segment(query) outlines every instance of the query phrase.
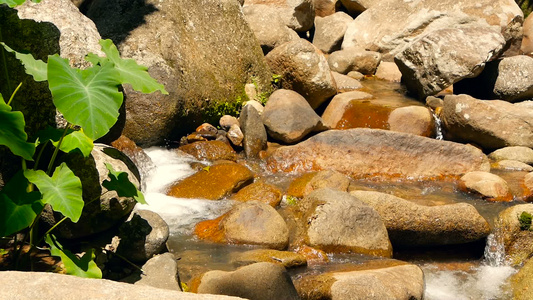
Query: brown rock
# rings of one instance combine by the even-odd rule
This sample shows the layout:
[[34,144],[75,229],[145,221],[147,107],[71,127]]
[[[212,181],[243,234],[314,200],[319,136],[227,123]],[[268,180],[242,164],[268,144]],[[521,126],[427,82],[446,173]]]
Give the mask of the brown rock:
[[178,148],[180,150],[186,153],[191,155],[200,160],[208,160],[212,161],[219,160],[229,160],[234,161],[237,159],[237,155],[233,148],[224,142],[214,140],[216,141],[200,141],[185,145]]
[[337,72],[332,72],[332,74],[337,86],[337,91],[338,93],[342,93],[357,90],[362,88],[363,87],[359,80],[353,78],[349,76],[341,74]]
[[351,92],[347,92],[336,95],[330,102],[327,107],[322,116],[323,121],[325,126],[332,128],[338,128],[339,123],[342,119],[346,111],[352,100],[359,100],[370,99],[374,97],[370,94],[359,91],[353,91]]
[[533,215],[533,204],[521,204],[506,209],[499,214],[494,233],[498,242],[503,243],[505,250],[506,260],[510,262],[513,265],[520,265],[533,254],[533,231],[520,229],[520,215],[525,212]]
[[533,53],[533,14],[530,14],[525,20],[523,24],[523,36],[520,51],[524,53],[525,54],[529,54],[529,55]]
[[533,149],[528,147],[518,146],[513,146],[511,147],[507,147],[499,149],[494,151],[488,155],[489,158],[497,161],[504,160],[513,160],[522,162],[528,164],[533,164]]
[[497,175],[486,172],[476,171],[472,171],[474,172],[469,172],[462,176],[459,182],[459,186],[463,189],[467,191],[472,192],[479,194],[484,198],[488,200],[495,201],[512,201],[512,195],[507,184],[507,182]]
[[348,24],[354,19],[347,14],[343,12],[339,12],[323,18],[319,17],[315,18],[315,33],[313,39],[313,44],[324,53],[330,53],[334,51],[340,50],[341,44]]
[[319,17],[325,17],[334,14],[337,10],[336,8],[340,6],[340,1],[336,0],[314,0],[313,2],[315,9],[315,15]]
[[281,201],[282,194],[281,190],[274,186],[263,182],[259,181],[251,184],[239,190],[239,192],[232,196],[232,199],[243,202],[254,201],[262,202],[274,207],[278,206]]
[[390,130],[395,131],[409,133],[421,136],[432,137],[435,135],[435,122],[431,113],[428,108],[421,106],[408,106],[395,109],[390,114],[388,120]]
[[323,188],[327,188],[339,191],[347,192],[350,184],[350,179],[345,175],[336,171],[332,170],[325,170],[315,173],[314,175],[305,186],[303,192],[303,196],[307,196],[312,192],[319,189]]
[[244,139],[244,135],[239,125],[233,123],[227,133],[227,137],[232,144],[239,147],[242,146],[243,141]]
[[359,48],[349,48],[331,53],[327,60],[331,70],[342,74],[346,74],[351,71],[357,71],[366,75],[373,75],[381,61],[381,54],[377,52],[363,50]]
[[243,7],[245,9],[251,6],[256,6],[258,10],[268,15],[275,14],[279,16],[279,17],[286,26],[299,32],[305,32],[312,28],[315,15],[314,8],[311,0],[245,0]]
[[303,266],[307,264],[306,258],[302,255],[294,252],[273,250],[267,249],[257,249],[235,254],[232,256],[232,260],[233,264],[240,265],[246,265],[258,262],[266,262],[280,264],[287,268]]
[[[243,141],[243,145],[246,157],[251,158],[255,158],[259,157],[259,153],[267,148],[267,133],[262,121],[261,117],[259,113],[256,109],[253,104],[248,103],[248,104],[244,106],[239,117],[239,121],[241,125],[241,129],[244,136]],[[255,101],[249,101],[252,103]]]
[[381,61],[375,73],[376,78],[392,82],[400,82],[401,80],[402,74],[395,63],[391,62]]

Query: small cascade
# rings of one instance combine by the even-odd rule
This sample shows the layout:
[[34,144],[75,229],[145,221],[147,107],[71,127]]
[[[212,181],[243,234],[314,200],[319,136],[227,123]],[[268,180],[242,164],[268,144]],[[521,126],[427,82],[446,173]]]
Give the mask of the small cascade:
[[435,125],[435,130],[436,134],[435,139],[439,140],[443,140],[443,134],[442,121],[436,113],[432,113],[434,119]]
[[506,266],[505,257],[505,248],[502,239],[501,235],[496,233],[492,233],[487,237],[486,246],[484,252],[484,261],[485,265],[495,267]]

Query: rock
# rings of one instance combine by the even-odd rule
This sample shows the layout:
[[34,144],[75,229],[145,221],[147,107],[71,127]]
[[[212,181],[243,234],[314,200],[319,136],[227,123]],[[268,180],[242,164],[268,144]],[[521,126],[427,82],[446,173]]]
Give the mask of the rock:
[[133,91],[130,86],[125,87],[127,117],[124,134],[143,147],[161,143],[166,139],[174,139],[186,132],[190,132],[204,121],[217,122],[219,115],[213,112],[225,105],[236,105],[235,101],[243,96],[244,85],[254,80],[261,92],[269,90],[271,75],[265,63],[261,49],[243,16],[239,2],[231,0],[218,1],[208,0],[203,2],[178,0],[165,1],[149,0],[141,3],[117,1],[94,0],[88,8],[87,14],[95,23],[103,37],[112,39],[117,45],[123,58],[134,58],[138,63],[147,67],[150,74],[164,85],[169,95],[157,93],[148,95]]
[[314,110],[321,104],[336,93],[336,86],[326,59],[320,50],[304,39],[300,39],[297,41],[289,42],[279,46],[267,54],[265,58],[273,73],[282,75],[281,88],[295,91],[304,97]]
[[144,180],[148,175],[155,167],[155,166],[152,160],[141,147],[138,147],[132,140],[122,134],[119,138],[111,143],[111,146],[122,152],[137,166],[142,183],[142,190],[146,189],[145,188],[145,182]]
[[227,213],[217,219],[205,221],[198,223],[195,228],[195,233],[199,238],[209,240],[214,242],[223,243],[258,245],[269,248],[281,250],[285,249],[288,245],[289,233],[287,225],[284,220],[274,208],[267,204],[255,201],[243,203],[238,205]]
[[[444,106],[440,115],[448,139],[457,141],[474,143],[488,150],[492,150],[509,146],[518,146],[533,147],[533,126],[529,123],[533,115],[533,108],[525,107],[498,100],[485,101],[479,100],[467,95],[447,95],[444,100]],[[493,121],[498,119],[498,123]]]
[[169,228],[167,224],[157,213],[146,210],[138,210],[131,215],[127,222],[123,223],[119,229],[120,242],[115,252],[133,262],[142,263],[150,259],[155,255],[160,253],[165,249],[169,234]]
[[313,44],[324,53],[329,53],[340,50],[343,38],[348,25],[352,20],[354,19],[344,12],[337,12],[337,13],[324,17],[315,17],[315,33],[313,39]]
[[462,176],[459,182],[459,186],[464,190],[475,193],[481,195],[485,199],[493,201],[512,201],[512,195],[510,191],[506,181],[497,175],[486,172],[476,171],[472,171],[474,172],[469,172]]
[[504,160],[513,160],[522,162],[528,164],[533,164],[533,149],[528,147],[518,146],[512,147],[507,147],[496,150],[488,155],[489,158],[497,161]]
[[181,291],[181,288],[177,280],[178,274],[178,266],[177,261],[173,254],[168,252],[163,254],[155,256],[149,260],[142,266],[143,274],[140,279],[133,284],[149,286],[156,288],[171,290]]
[[297,145],[282,147],[274,151],[267,161],[267,168],[274,172],[300,172],[329,169],[335,170],[355,178],[383,177],[406,178],[414,179],[419,178],[428,178],[444,176],[458,176],[471,171],[489,171],[490,167],[487,157],[478,149],[472,146],[430,139],[408,134],[382,130],[359,128],[339,131],[333,130],[320,133]]
[[459,203],[446,205],[430,206],[419,205],[410,201],[388,194],[371,191],[353,191],[349,193],[372,207],[378,212],[386,226],[393,247],[408,247],[433,246],[468,243],[478,241],[487,237],[491,231],[489,224],[472,205],[465,203]]
[[420,99],[424,99],[428,96],[434,95],[462,79],[479,75],[487,62],[492,60],[500,54],[505,44],[505,40],[499,31],[486,25],[472,24],[474,25],[466,25],[456,28],[446,28],[433,31],[417,38],[400,51],[394,58],[395,62],[402,74],[402,79],[409,91],[413,92]]
[[208,160],[212,161],[219,160],[225,160],[236,161],[237,155],[233,148],[226,143],[220,141],[214,140],[216,141],[200,141],[178,147],[179,150],[191,155],[200,160]]
[[331,128],[338,128],[339,123],[342,119],[346,111],[352,100],[359,100],[370,99],[374,97],[372,95],[361,91],[354,91],[350,92],[347,92],[336,95],[330,102],[323,113],[322,118],[324,125]]
[[402,74],[397,66],[394,62],[391,62],[381,61],[377,68],[376,72],[375,73],[376,78],[392,82],[400,82],[402,77]]
[[304,97],[291,90],[279,89],[274,92],[269,98],[262,115],[263,122],[266,127],[268,134],[273,138],[289,144],[298,142],[311,132],[319,130],[323,127],[321,119],[311,107]]
[[[73,223],[68,219],[61,223],[58,227],[54,229],[54,235],[61,237],[71,239],[79,238],[88,236],[102,232],[116,225],[124,219],[132,210],[137,202],[133,197],[119,197],[115,191],[109,191],[101,185],[105,180],[109,180],[108,176],[109,172],[105,164],[109,163],[115,171],[125,172],[128,176],[129,181],[139,188],[139,173],[135,166],[128,157],[119,151],[106,145],[100,144],[95,144],[90,156],[86,159],[79,153],[72,153],[65,158],[65,161],[74,174],[80,178],[83,190],[83,197],[85,204],[81,217],[77,223]],[[53,226],[64,217],[62,214],[45,209],[42,216],[43,221],[48,225]],[[98,202],[93,200],[99,198]]]
[[328,63],[331,70],[342,74],[346,74],[351,71],[357,71],[366,75],[373,75],[375,72],[381,60],[381,54],[377,52],[362,50],[358,48],[349,48],[333,52],[328,58]]
[[523,24],[523,37],[522,39],[520,51],[525,54],[529,54],[533,53],[533,18],[531,14],[525,19],[525,20]]
[[325,171],[320,171],[315,174],[304,187],[302,196],[306,196],[314,191],[323,188],[327,188],[339,191],[347,192],[350,184],[350,179],[343,174],[333,170],[323,170]]
[[522,171],[531,172],[533,171],[533,167],[525,163],[519,161],[513,160],[501,160],[491,165],[491,169],[511,170],[516,171]]
[[179,198],[197,198],[213,200],[218,200],[238,190],[242,187],[250,183],[253,179],[253,173],[246,167],[236,163],[230,162],[226,162],[205,168],[190,176],[185,178],[171,186],[167,195]]
[[533,201],[533,172],[529,172],[524,176],[522,184],[525,190],[525,194],[526,194],[525,199],[526,201],[531,202],[532,199]]
[[243,141],[243,145],[246,157],[251,158],[255,158],[259,157],[259,152],[267,148],[267,134],[260,115],[253,105],[244,105],[239,118],[239,121],[241,125],[241,129],[244,136]]
[[295,281],[295,285],[302,299],[336,299],[340,300],[365,299],[397,299],[408,300],[423,299],[424,293],[424,275],[422,270],[416,265],[393,260],[382,260],[378,261],[370,261],[346,271],[330,272],[318,275],[308,275]]
[[427,106],[436,111],[438,109],[442,109],[442,108],[444,105],[444,101],[440,98],[432,96],[428,96],[425,101]]
[[300,209],[303,213],[302,222],[305,222],[307,230],[305,240],[308,245],[330,252],[351,252],[388,257],[392,257],[392,247],[385,226],[378,213],[373,209],[348,193],[325,188],[310,193],[299,202]]
[[340,0],[344,7],[352,14],[359,14],[361,13],[371,6],[376,3],[376,1],[368,0]]
[[505,249],[506,261],[514,265],[520,265],[533,254],[533,231],[521,229],[519,220],[522,213],[526,212],[533,215],[533,204],[520,204],[506,209],[499,214],[494,234],[498,241],[503,244]]
[[240,124],[237,118],[233,116],[227,115],[225,115],[220,118],[219,123],[220,127],[225,130],[229,130],[230,129],[232,125],[236,125],[240,126]]
[[230,128],[227,133],[227,137],[232,144],[236,146],[240,147],[243,145],[244,135],[239,125],[235,124],[233,124]]
[[[262,115],[264,108],[263,104],[255,100],[249,100],[251,101],[246,101],[244,104],[244,106],[250,105],[256,109],[259,115]],[[242,115],[242,112],[241,113]]]
[[364,79],[365,75],[357,71],[351,71],[346,74],[346,75],[355,79],[360,80]]
[[533,287],[533,281],[532,283],[533,273],[533,260],[528,259],[525,263],[516,274],[512,276],[510,280],[512,293],[514,294],[512,299],[519,300],[526,300],[530,299],[530,292]]
[[313,2],[315,10],[315,16],[320,17],[325,17],[334,14],[337,10],[337,9],[340,5],[340,1],[336,0],[314,0]]
[[249,5],[242,8],[245,18],[256,37],[262,49],[265,54],[269,52],[276,47],[287,42],[299,40],[300,38],[296,32],[287,26],[283,19],[275,9],[265,9],[265,5]]
[[213,294],[237,296],[249,299],[265,300],[276,299],[284,300],[295,299],[299,299],[295,288],[285,268],[277,264],[262,262],[242,267],[233,272],[215,271],[210,271],[204,274],[201,278],[197,290],[198,294],[208,293]]
[[305,32],[312,28],[315,15],[312,0],[298,0],[294,1],[286,0],[270,0],[266,1],[262,0],[245,0],[243,10],[250,6],[257,6],[257,9],[268,15],[274,14],[278,15],[286,26],[299,32]]
[[267,262],[271,263],[280,264],[287,268],[305,266],[307,262],[306,258],[302,255],[297,253],[286,251],[282,251],[266,249],[257,249],[239,253],[234,253],[232,260],[233,264],[238,265],[248,265],[253,263],[262,262]]
[[337,93],[342,93],[360,89],[363,87],[359,80],[357,80],[349,76],[341,74],[337,72],[331,72],[336,83],[337,89]]
[[404,132],[426,137],[433,137],[435,134],[435,123],[432,114],[428,108],[421,106],[407,106],[405,107],[397,108],[390,113],[388,120],[389,127],[391,131]]
[[65,300],[73,299],[88,300],[129,299],[134,300],[157,299],[210,300],[221,299],[243,299],[241,298],[206,294],[200,295],[156,288],[143,285],[135,285],[107,280],[100,280],[66,275],[62,274],[42,272],[32,272],[4,271],[0,273],[0,279],[4,286],[0,291],[0,298],[5,299],[13,299],[13,294],[19,299]]
[[272,185],[259,181],[251,184],[239,190],[239,192],[232,196],[232,199],[243,202],[254,201],[262,202],[274,207],[278,206],[281,201],[282,193],[280,189]]

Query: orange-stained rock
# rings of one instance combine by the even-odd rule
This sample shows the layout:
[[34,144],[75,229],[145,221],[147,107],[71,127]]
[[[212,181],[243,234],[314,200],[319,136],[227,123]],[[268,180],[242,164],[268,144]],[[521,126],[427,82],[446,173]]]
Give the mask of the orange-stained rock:
[[185,145],[178,148],[180,150],[187,153],[192,155],[198,159],[203,160],[227,160],[236,161],[237,155],[233,148],[227,144],[221,141],[215,140],[213,141],[200,141]]
[[249,183],[253,180],[253,174],[248,168],[236,163],[228,162],[207,167],[200,171],[174,184],[167,193],[167,195],[180,198],[199,198],[213,200],[218,200],[236,191],[243,186]]
[[269,262],[283,265],[286,268],[292,268],[301,266],[305,266],[307,263],[306,257],[301,254],[289,251],[281,251],[269,249],[257,249],[239,253],[234,253],[231,255],[232,259],[232,263],[239,266],[246,265],[258,262]]
[[484,199],[492,201],[502,201],[507,202],[512,200],[513,198],[506,181],[497,175],[486,172],[474,171],[475,172],[470,172],[461,177],[459,181],[459,186],[461,189],[481,195]]
[[194,234],[201,239],[211,241],[217,243],[225,243],[226,241],[222,224],[222,220],[227,216],[225,214],[213,220],[207,220],[199,222],[195,227]]
[[323,264],[329,262],[329,257],[328,259],[327,253],[322,250],[311,247],[306,245],[301,245],[303,246],[300,246],[294,250],[296,253],[300,254],[306,258],[307,262],[309,265],[318,264]]
[[232,199],[243,202],[252,201],[257,201],[265,203],[273,207],[278,206],[281,201],[282,193],[280,189],[273,185],[258,181],[247,186],[243,188],[236,194],[232,196]]
[[299,177],[298,177],[292,181],[287,191],[287,194],[294,197],[301,198],[304,196],[304,192],[307,185],[311,180],[317,173],[318,172],[311,172],[303,174]]
[[112,146],[127,155],[142,173],[143,170],[147,171],[154,167],[154,165],[150,157],[146,154],[142,148],[136,145],[134,141],[123,135],[122,134],[119,138],[111,143],[111,147]]

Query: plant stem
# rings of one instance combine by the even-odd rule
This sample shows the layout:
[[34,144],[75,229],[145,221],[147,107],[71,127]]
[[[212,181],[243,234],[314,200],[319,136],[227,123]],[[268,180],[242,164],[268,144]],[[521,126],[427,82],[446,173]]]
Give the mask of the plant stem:
[[46,145],[48,142],[47,140],[42,146],[38,154],[34,164],[33,170],[37,170],[38,168],[39,163],[42,155],[46,146]]
[[15,95],[18,91],[22,85],[22,82],[20,82],[20,83],[16,88],[14,92],[12,93],[10,98],[7,104],[7,105],[11,105],[10,104],[12,101]]
[[62,136],[59,141],[58,144],[55,149],[51,159],[48,166],[47,172],[48,176],[51,176],[52,168],[53,166],[58,153],[63,140],[71,126],[70,123],[67,123],[67,126],[66,126]]
[[[5,54],[5,48],[4,50],[2,46],[2,50],[0,51],[3,64],[4,68],[4,72],[6,84],[7,84],[8,94],[11,94],[12,89],[10,83],[9,74],[7,66],[7,60]],[[3,41],[2,33],[0,27],[0,41]]]

